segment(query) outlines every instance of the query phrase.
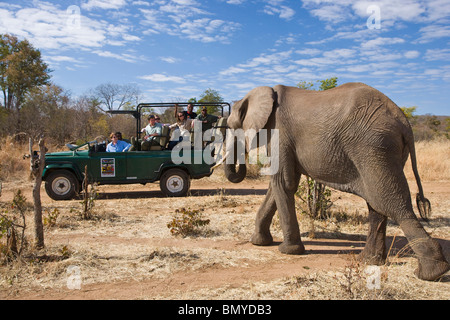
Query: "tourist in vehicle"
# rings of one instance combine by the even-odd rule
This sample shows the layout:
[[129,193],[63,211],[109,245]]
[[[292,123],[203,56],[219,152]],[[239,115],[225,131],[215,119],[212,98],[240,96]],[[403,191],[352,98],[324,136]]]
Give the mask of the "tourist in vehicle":
[[208,107],[204,106],[201,111],[201,114],[197,116],[197,118],[196,119],[202,122],[202,131],[205,131],[212,128],[213,123],[217,122],[220,117],[213,115],[208,114],[207,112],[207,108]]
[[163,125],[161,122],[161,120],[159,116],[155,115],[155,122],[160,124]]
[[154,115],[150,115],[148,118],[149,123],[146,127],[141,130],[141,132],[145,133],[145,135],[141,144],[141,150],[146,151],[151,150],[149,149],[153,146],[159,146],[159,140],[161,136],[162,130],[162,125],[159,123],[157,123]]
[[121,139],[121,133],[119,132],[114,132],[116,133],[111,133],[110,137],[111,141],[107,146],[106,148],[106,152],[127,152],[130,148],[131,146],[132,145],[122,140]]
[[169,126],[170,129],[173,130],[178,128],[178,130],[174,131],[172,137],[171,141],[169,143],[169,149],[172,149],[175,145],[183,140],[183,137],[189,137],[191,129],[193,124],[193,120],[186,117],[184,112],[178,112],[177,122]]
[[178,127],[182,133],[184,131],[190,132],[192,128],[193,119],[187,118],[184,112],[180,112],[179,114],[178,112],[177,122],[171,125],[168,126],[172,129]]
[[[194,107],[192,103],[189,103],[187,107],[187,111],[182,111],[180,112],[184,113],[186,119],[191,119],[193,120],[197,118],[197,112],[196,114],[193,110],[193,106]],[[174,114],[175,118],[178,118],[178,104],[175,104],[175,112]]]

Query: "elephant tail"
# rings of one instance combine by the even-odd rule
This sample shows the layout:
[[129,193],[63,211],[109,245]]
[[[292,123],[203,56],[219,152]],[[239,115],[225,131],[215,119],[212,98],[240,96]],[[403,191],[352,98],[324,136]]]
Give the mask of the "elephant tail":
[[431,204],[429,200],[425,198],[421,181],[417,167],[417,161],[415,149],[414,138],[413,134],[411,129],[410,129],[406,139],[405,139],[409,150],[411,161],[412,169],[415,177],[419,192],[416,195],[416,202],[419,212],[421,218],[427,223],[431,214]]

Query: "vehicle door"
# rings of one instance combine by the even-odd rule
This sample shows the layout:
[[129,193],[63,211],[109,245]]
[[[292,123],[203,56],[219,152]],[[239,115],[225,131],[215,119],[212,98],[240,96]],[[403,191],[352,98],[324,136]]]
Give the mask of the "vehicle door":
[[127,180],[142,180],[153,181],[157,180],[159,174],[159,170],[162,164],[170,160],[170,152],[164,151],[127,151]]
[[117,182],[121,181],[126,180],[127,172],[127,165],[126,152],[91,152],[90,157],[90,167],[89,172],[90,178],[92,177],[93,181],[104,182],[104,183],[111,182]]

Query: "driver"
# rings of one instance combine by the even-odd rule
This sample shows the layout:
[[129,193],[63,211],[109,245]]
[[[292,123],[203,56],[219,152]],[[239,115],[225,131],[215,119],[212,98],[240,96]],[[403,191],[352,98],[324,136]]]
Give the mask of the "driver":
[[106,148],[106,152],[127,152],[130,148],[131,146],[132,145],[122,140],[121,139],[121,133],[119,132],[114,132],[116,133],[111,133],[110,137],[111,141],[107,146]]

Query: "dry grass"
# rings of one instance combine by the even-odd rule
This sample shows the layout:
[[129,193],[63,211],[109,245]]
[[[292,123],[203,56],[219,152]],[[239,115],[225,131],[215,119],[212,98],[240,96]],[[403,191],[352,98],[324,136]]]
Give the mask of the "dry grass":
[[[23,156],[29,153],[28,146],[27,144],[22,144],[14,142],[12,138],[8,137],[6,138],[0,139],[0,180],[4,181],[21,180],[26,179],[26,174],[29,174],[29,167],[30,163],[28,159],[24,159]],[[25,171],[27,173],[24,175]]]
[[[428,141],[422,141],[416,142],[416,153],[418,165],[418,169],[420,176],[423,181],[437,181],[450,180],[450,140],[445,138]],[[405,173],[408,180],[414,180],[413,172],[412,172],[410,159],[409,158],[405,166]]]
[[228,285],[218,288],[209,289],[205,288],[194,292],[187,292],[179,289],[169,296],[157,296],[153,299],[198,299],[198,297],[207,297],[207,299],[228,300],[356,300],[449,300],[450,296],[447,283],[432,283],[422,281],[411,275],[414,270],[413,264],[401,265],[381,266],[381,284],[379,288],[374,288],[371,284],[370,273],[367,272],[367,266],[355,263],[353,257],[348,257],[348,263],[341,271],[313,272],[297,276],[282,278],[270,281],[249,282],[238,288]]

